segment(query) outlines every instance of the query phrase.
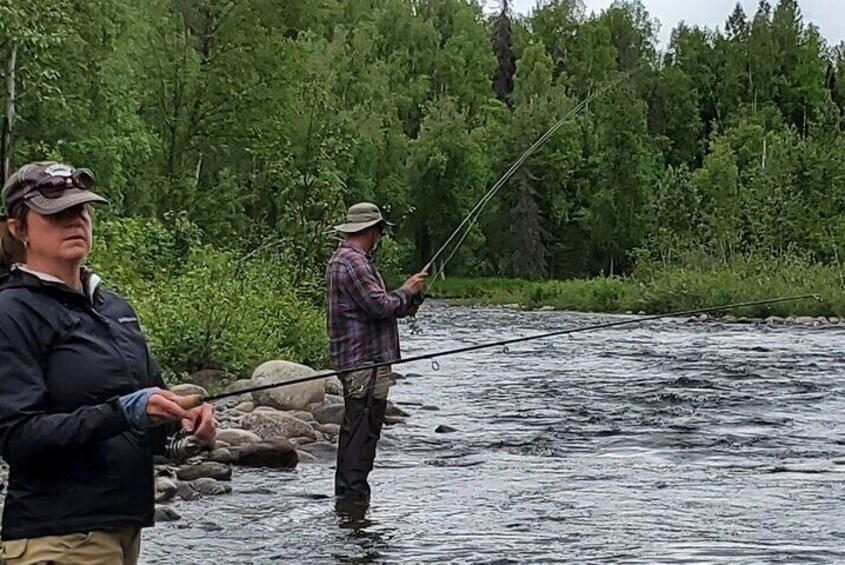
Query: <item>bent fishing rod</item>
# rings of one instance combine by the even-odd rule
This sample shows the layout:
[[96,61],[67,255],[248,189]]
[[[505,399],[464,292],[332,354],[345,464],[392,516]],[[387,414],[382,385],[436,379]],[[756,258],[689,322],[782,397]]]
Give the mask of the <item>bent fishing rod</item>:
[[505,173],[480,199],[420,272],[428,272],[435,262],[458,235],[463,231],[463,234],[448,257],[439,266],[434,275],[435,279],[444,272],[446,264],[451,260],[477,222],[483,210],[528,158],[537,150],[559,129],[568,121],[586,107],[591,102],[617,86],[634,74],[638,70],[636,68],[628,71],[602,88],[586,97],[556,122],[525,151],[511,166]]
[[490,342],[423,354],[393,361],[374,363],[340,371],[325,372],[284,382],[261,385],[204,397],[199,394],[181,396],[176,402],[185,409],[191,409],[205,402],[212,402],[244,394],[300,384],[358,371],[371,370],[423,360],[430,360],[446,356],[476,351],[526,342],[585,332],[600,330],[674,317],[690,316],[754,306],[762,306],[809,299],[821,301],[821,296],[816,294],[806,294],[796,296],[776,298],[695,309],[613,321],[599,324],[553,331],[544,333]]

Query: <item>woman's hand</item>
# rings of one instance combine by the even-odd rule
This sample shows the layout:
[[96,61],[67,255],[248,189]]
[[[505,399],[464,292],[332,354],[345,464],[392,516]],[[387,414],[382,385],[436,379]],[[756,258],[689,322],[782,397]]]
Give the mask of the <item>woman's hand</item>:
[[216,429],[217,425],[215,420],[213,408],[210,404],[205,403],[188,411],[181,421],[183,430],[193,435],[200,441],[207,444],[212,444],[216,435]]
[[188,417],[188,412],[177,403],[178,396],[169,390],[158,389],[154,389],[146,402],[145,411],[152,425],[157,425],[169,421],[177,422]]

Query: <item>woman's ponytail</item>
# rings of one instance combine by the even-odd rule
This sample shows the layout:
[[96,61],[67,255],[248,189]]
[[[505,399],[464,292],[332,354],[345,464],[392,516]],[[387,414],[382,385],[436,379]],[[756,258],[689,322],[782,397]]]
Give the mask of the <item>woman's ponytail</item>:
[[[26,248],[22,241],[14,236],[8,226],[8,219],[4,217],[0,224],[0,269],[6,270],[16,263],[24,263],[26,260]],[[20,217],[14,217],[18,221],[18,225],[25,228],[26,207],[21,207]]]

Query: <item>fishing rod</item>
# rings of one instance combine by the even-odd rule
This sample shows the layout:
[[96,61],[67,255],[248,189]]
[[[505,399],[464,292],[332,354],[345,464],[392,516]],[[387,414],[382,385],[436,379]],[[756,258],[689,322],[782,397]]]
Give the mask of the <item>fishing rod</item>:
[[576,115],[591,102],[617,86],[635,73],[638,69],[631,69],[604,87],[593,93],[580,102],[560,119],[518,158],[505,173],[481,198],[444,243],[435,253],[421,272],[427,272],[455,238],[463,229],[463,235],[457,243],[451,253],[434,274],[434,278],[442,274],[445,269],[446,264],[450,261],[462,244],[479,218],[485,207],[527,159],[538,149],[559,129],[570,119]]
[[688,316],[754,306],[761,306],[808,299],[823,300],[815,293],[795,296],[769,299],[724,305],[614,321],[582,327],[559,330],[527,336],[514,338],[423,354],[393,361],[369,364],[354,368],[317,374],[279,383],[272,383],[204,397],[199,394],[181,396],[176,402],[186,410],[198,406],[204,402],[212,402],[239,395],[299,384],[364,370],[375,370],[379,368],[463,353],[498,347],[504,347],[508,345],[578,333],[605,329],[674,317]]

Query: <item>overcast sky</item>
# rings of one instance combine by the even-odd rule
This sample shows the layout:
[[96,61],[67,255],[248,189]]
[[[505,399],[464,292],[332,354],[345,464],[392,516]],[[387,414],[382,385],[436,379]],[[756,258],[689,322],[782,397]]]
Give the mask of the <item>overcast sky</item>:
[[[672,30],[683,20],[689,25],[723,29],[725,22],[736,4],[738,0],[642,0],[652,17],[660,21],[659,41],[661,49],[665,48]],[[830,45],[835,45],[845,40],[845,0],[800,0],[799,4],[806,23],[813,22]],[[513,9],[525,15],[537,5],[538,0],[511,0]],[[611,4],[613,0],[583,0],[588,14],[592,11],[599,12]],[[759,0],[739,0],[749,17],[755,13]],[[486,0],[486,5],[492,9],[500,5],[500,0]],[[769,0],[774,7],[778,0]]]

